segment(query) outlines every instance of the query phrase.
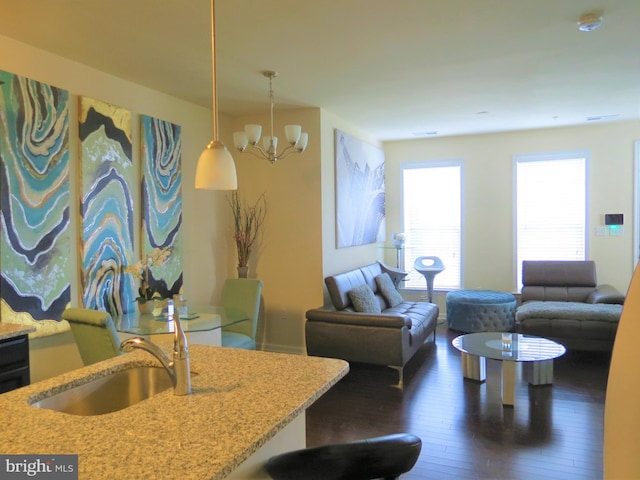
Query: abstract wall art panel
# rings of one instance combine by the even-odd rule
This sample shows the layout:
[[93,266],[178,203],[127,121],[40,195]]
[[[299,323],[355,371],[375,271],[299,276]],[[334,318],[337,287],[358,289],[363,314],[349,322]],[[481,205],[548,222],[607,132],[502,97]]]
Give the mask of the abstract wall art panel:
[[85,308],[103,310],[115,315],[133,310],[135,297],[133,276],[124,274],[124,268],[132,263],[134,234],[132,186],[136,180],[132,160],[131,111],[86,97],[79,97],[79,133],[81,144],[81,186],[80,199],[81,233],[82,295]]
[[69,168],[69,112],[68,91],[0,70],[0,202],[1,220],[0,293],[2,304],[2,321],[12,322],[16,315],[28,322],[45,320],[59,321],[63,310],[69,302],[71,276],[69,258],[71,251],[69,226],[70,212]]
[[384,153],[381,149],[361,141],[341,131],[335,130],[336,179],[336,247],[340,248],[373,243],[377,241],[384,241],[385,233],[385,194],[384,171]]
[[170,250],[170,255],[165,263],[150,269],[149,286],[165,298],[169,297],[180,292],[182,285],[182,199],[181,190],[182,176],[181,159],[182,151],[180,126],[142,114],[141,118],[142,150],[142,170],[143,174],[141,187],[142,205],[142,231],[141,235],[143,258],[157,248]]

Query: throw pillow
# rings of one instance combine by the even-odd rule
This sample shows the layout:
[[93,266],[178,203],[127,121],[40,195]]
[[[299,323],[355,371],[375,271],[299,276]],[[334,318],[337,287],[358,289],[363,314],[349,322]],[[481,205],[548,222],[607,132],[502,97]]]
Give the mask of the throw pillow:
[[394,285],[390,276],[386,273],[384,273],[379,275],[375,278],[378,288],[389,305],[390,307],[394,307],[402,303],[404,300],[403,298]]
[[349,291],[348,295],[356,311],[366,313],[374,313],[378,314],[381,313],[380,303],[369,286],[367,284],[363,284]]

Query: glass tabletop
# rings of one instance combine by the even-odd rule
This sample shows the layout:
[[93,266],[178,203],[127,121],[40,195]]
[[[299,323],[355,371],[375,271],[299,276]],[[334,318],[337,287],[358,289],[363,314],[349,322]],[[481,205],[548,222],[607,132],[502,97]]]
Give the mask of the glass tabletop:
[[[211,306],[198,306],[190,308],[188,316],[180,319],[181,324],[185,332],[198,332],[214,330],[236,323],[249,320],[247,317],[237,312],[227,312],[223,307]],[[152,314],[142,314],[136,311],[112,317],[115,327],[118,332],[138,335],[149,335],[170,333],[174,332],[174,323],[165,316],[155,316]]]
[[550,360],[561,356],[567,351],[564,346],[552,340],[540,337],[513,333],[491,332],[482,332],[458,336],[452,342],[453,346],[462,352],[492,359],[517,361],[521,362]]

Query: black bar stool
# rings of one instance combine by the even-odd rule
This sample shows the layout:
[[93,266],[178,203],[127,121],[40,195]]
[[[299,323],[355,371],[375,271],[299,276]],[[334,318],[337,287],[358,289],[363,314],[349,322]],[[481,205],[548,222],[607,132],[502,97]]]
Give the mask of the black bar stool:
[[400,433],[339,444],[326,445],[294,451],[271,457],[265,465],[266,470],[274,480],[350,480],[397,479],[400,475],[409,471],[414,466],[421,451],[422,442],[419,437],[406,433]]

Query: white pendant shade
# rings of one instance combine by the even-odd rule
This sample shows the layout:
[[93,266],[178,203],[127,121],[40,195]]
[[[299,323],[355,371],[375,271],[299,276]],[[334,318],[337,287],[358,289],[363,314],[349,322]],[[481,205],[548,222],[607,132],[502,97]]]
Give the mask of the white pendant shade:
[[201,154],[198,160],[196,171],[195,184],[195,189],[226,190],[237,190],[237,175],[233,158],[223,143],[219,141],[218,128],[218,121],[216,75],[215,20],[215,0],[211,0],[211,43],[212,65],[212,85],[213,139]]
[[249,142],[253,145],[257,144],[260,139],[262,131],[262,127],[259,125],[251,124],[249,125],[245,125],[245,132],[247,136]]
[[233,190],[237,189],[237,178],[235,166],[232,156],[225,146],[220,142],[211,142],[199,157],[196,172],[195,185],[195,189],[227,190]]
[[234,140],[234,145],[239,151],[243,152],[246,148],[248,144],[248,138],[245,132],[234,132],[233,136]]
[[285,125],[285,134],[288,141],[290,145],[296,145],[300,138],[302,126],[298,125]]
[[299,150],[298,151],[302,152],[306,149],[308,142],[308,133],[301,133],[300,137],[298,141],[295,145],[295,148]]

